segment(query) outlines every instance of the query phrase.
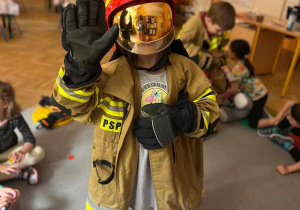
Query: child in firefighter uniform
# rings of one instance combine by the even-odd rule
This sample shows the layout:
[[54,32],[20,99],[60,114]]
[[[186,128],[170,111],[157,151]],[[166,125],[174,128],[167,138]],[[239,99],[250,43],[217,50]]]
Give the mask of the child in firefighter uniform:
[[[91,159],[91,173],[89,181],[89,193],[85,209],[104,210],[111,209],[126,210],[130,209],[193,210],[201,208],[201,201],[203,177],[203,136],[211,133],[219,118],[219,109],[216,100],[216,94],[211,88],[210,82],[198,66],[189,58],[180,41],[174,41],[174,4],[172,0],[164,0],[157,2],[146,0],[109,0],[105,2],[97,0],[77,0],[76,5],[70,5],[65,9],[62,36],[62,44],[67,53],[55,84],[51,102],[76,120],[83,123],[92,123],[94,127],[94,135]],[[115,42],[117,47],[110,62],[100,66],[101,59],[110,50]]]
[[177,38],[181,40],[189,55],[200,67],[212,81],[212,87],[218,93],[217,100],[219,106],[223,101],[223,95],[227,88],[227,81],[220,67],[226,64],[229,57],[227,52],[223,49],[227,44],[229,40],[229,35],[227,31],[233,29],[235,22],[235,11],[231,4],[227,2],[217,2],[212,5],[207,13],[203,12],[196,14],[185,23],[179,33]]

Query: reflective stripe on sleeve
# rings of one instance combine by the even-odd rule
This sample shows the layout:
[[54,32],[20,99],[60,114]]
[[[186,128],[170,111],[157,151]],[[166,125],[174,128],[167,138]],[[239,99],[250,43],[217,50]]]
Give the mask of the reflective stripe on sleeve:
[[210,50],[214,50],[214,49],[218,48],[218,44],[214,44],[213,46],[212,44]]
[[[93,95],[94,92],[85,92],[81,90],[76,90],[72,92],[76,93],[77,95],[84,96],[89,96]],[[59,76],[61,80],[62,82],[63,80],[64,73],[62,69],[60,69],[59,72]]]
[[202,51],[199,51],[198,53],[198,57],[201,57],[202,53]]
[[185,27],[185,24],[183,24],[182,27],[179,32],[177,36],[177,39],[180,39],[180,34],[181,36],[182,31]]
[[126,104],[125,102],[120,102],[112,101],[111,98],[107,97],[103,98],[105,99],[101,99],[100,104],[99,103],[98,108],[101,108],[103,111],[112,116],[121,117],[125,116],[124,115]]
[[217,37],[213,39],[210,43],[211,45],[218,44],[218,38]]
[[[90,195],[89,193],[86,203],[86,210],[116,210],[118,209],[113,209],[104,207],[99,205],[97,206],[94,204],[93,203]],[[133,210],[130,208],[130,206],[128,210]]]
[[222,38],[225,39],[229,39],[230,38],[229,33],[228,31],[224,31],[222,35]]
[[201,112],[204,122],[206,128],[207,130],[210,120],[210,113],[206,111],[201,110]]
[[93,210],[93,209],[90,205],[87,199],[86,204],[86,210]]
[[217,37],[213,39],[210,43],[210,50],[213,50],[219,47],[220,44],[221,46],[222,37]]
[[[94,93],[95,92],[85,92],[81,90],[71,91],[66,88],[62,79],[62,78],[64,74],[62,69],[60,69],[59,74],[56,81],[57,87],[58,85],[58,90],[59,94],[66,98],[71,99],[69,100],[76,101],[82,103],[86,103],[91,97]],[[98,91],[99,93],[99,90]]]
[[216,101],[216,96],[212,94],[212,90],[213,89],[209,88],[207,89],[197,98],[193,101],[195,103],[201,100],[207,100],[207,99],[211,100]]
[[191,44],[190,46],[185,49],[187,50],[191,48],[194,47],[194,44]]

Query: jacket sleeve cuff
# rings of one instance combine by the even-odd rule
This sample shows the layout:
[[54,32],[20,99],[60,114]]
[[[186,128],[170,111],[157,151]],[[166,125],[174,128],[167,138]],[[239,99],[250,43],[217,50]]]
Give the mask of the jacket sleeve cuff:
[[50,99],[51,105],[52,105],[59,108],[60,110],[68,116],[71,116],[71,110],[66,108],[66,107],[63,106],[58,103],[53,96],[52,94]]
[[98,79],[102,71],[100,64],[101,63],[98,63],[94,65],[80,65],[67,53],[64,60],[65,66],[65,70],[66,74],[63,77],[64,82],[66,87],[71,88],[78,88],[89,85]]

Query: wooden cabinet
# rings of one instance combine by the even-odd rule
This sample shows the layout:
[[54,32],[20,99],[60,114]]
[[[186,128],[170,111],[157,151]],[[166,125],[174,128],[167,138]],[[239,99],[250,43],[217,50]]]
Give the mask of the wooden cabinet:
[[277,32],[265,29],[261,29],[259,38],[257,44],[256,50],[253,59],[252,63],[255,69],[255,75],[272,73],[273,65],[274,65],[274,61],[279,60],[275,58],[281,47],[282,40],[284,39],[284,34]]
[[[232,30],[230,32],[230,41],[237,39],[243,39],[247,41],[249,44],[251,48],[252,46],[255,35],[256,29],[257,28],[253,27],[249,26],[249,27],[245,25],[236,24]],[[229,48],[229,44],[227,47]]]
[[[259,75],[260,74],[264,74],[271,73],[277,53],[280,47],[282,39],[284,38],[282,33],[277,32],[266,29],[261,29],[256,48],[252,63],[255,69],[255,74]],[[256,26],[237,24],[230,33],[230,41],[237,39],[243,39],[247,41],[252,49],[255,36],[256,32]],[[230,48],[228,44],[227,49]]]

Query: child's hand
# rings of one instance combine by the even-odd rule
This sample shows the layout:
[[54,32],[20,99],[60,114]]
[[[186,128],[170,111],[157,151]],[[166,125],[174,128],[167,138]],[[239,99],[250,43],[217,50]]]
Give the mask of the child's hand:
[[228,70],[229,70],[228,66],[224,65],[225,66],[221,66],[220,69],[224,72]]
[[18,199],[20,195],[20,192],[16,189],[14,189],[10,188],[4,187],[0,189],[0,208],[6,207],[10,210],[11,210],[13,205]]
[[9,187],[4,187],[0,189],[0,196],[3,197],[5,196],[10,197],[16,200],[17,199],[19,198],[20,193],[17,189],[7,188]]
[[14,203],[14,199],[12,197],[8,196],[2,196],[4,197],[0,197],[0,208],[2,209],[3,207],[7,207],[7,208],[11,206],[12,203]]
[[18,165],[13,164],[13,165],[0,164],[0,172],[3,173],[7,174],[7,175],[15,173],[15,171],[19,168]]
[[6,209],[12,210],[11,209],[13,205],[18,199],[20,195],[20,193],[17,189],[7,188],[9,187],[4,187],[0,189],[0,208],[7,207]]
[[9,155],[8,158],[11,159],[12,163],[19,163],[24,159],[25,155],[25,153],[21,151],[16,151],[18,152],[15,152]]
[[282,165],[278,165],[276,168],[278,172],[282,175],[284,175],[288,174],[288,171],[285,166]]

